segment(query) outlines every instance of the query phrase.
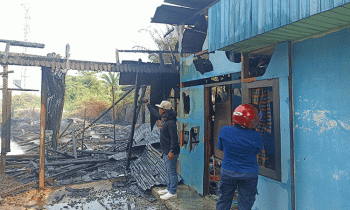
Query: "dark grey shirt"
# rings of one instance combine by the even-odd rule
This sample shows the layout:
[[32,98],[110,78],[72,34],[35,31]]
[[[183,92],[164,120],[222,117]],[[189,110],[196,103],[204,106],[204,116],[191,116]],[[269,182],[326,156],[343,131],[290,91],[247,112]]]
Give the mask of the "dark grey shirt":
[[171,150],[175,153],[173,154],[179,154],[180,152],[180,148],[178,140],[178,136],[177,129],[176,120],[167,120],[163,118],[162,117],[159,113],[152,105],[148,104],[147,106],[152,116],[153,116],[159,120],[162,120],[162,126],[160,130],[160,143],[163,154],[167,155]]

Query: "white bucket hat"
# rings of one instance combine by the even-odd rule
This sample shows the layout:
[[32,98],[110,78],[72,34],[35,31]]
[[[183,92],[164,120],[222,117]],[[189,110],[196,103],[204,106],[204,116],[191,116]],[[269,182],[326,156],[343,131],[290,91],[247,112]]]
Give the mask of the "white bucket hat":
[[159,104],[154,105],[160,108],[168,110],[172,109],[172,105],[171,102],[167,101],[163,101]]

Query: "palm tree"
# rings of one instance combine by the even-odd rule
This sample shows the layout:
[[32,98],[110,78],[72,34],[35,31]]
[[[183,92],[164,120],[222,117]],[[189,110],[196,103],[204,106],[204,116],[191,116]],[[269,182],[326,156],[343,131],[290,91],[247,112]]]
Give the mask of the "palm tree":
[[[113,88],[114,90],[114,97],[116,102],[123,94],[122,95],[122,91],[123,85],[119,85],[119,77],[120,77],[119,73],[110,72],[107,74],[101,74],[102,84],[106,91],[111,93],[109,96],[110,96],[110,100],[112,104],[112,94]],[[124,113],[121,113],[121,112],[123,108],[127,104],[132,104],[133,102],[133,94],[129,94],[129,95],[125,97],[122,101],[115,106],[116,109],[115,112],[117,114],[117,118],[119,118],[124,116]]]

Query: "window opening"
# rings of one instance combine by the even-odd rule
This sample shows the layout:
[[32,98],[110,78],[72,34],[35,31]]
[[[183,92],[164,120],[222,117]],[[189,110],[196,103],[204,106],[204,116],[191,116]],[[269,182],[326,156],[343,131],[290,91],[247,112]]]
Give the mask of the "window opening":
[[209,59],[209,54],[202,54],[200,55],[194,56],[193,61],[193,63],[197,71],[201,73],[202,75],[207,72],[213,71],[213,66],[210,60]]
[[190,97],[188,92],[187,94],[184,90],[182,94],[183,104],[183,110],[184,114],[189,114],[190,110]]
[[185,147],[186,149],[189,139],[189,128],[188,123],[182,123],[182,126],[180,140],[180,147]]
[[247,54],[242,54],[241,58],[242,62],[242,82],[245,82],[254,81],[256,77],[259,77],[265,74],[267,68],[269,64],[275,48],[275,46],[271,46],[271,47],[264,48]]
[[227,51],[225,52],[226,56],[227,57],[229,61],[236,63],[241,63],[241,53],[236,52],[232,50],[231,51]]
[[258,105],[260,108],[262,113],[262,117],[256,129],[256,131],[260,132],[262,136],[263,140],[263,148],[257,156],[257,160],[260,170],[260,174],[273,179],[280,181],[281,177],[281,154],[280,147],[279,118],[279,102],[278,79],[273,80],[259,81],[244,84],[243,93],[243,103],[252,103]]
[[193,151],[196,146],[198,146],[199,142],[199,131],[200,127],[198,126],[196,127],[192,127],[190,131],[190,146],[189,148],[190,152]]

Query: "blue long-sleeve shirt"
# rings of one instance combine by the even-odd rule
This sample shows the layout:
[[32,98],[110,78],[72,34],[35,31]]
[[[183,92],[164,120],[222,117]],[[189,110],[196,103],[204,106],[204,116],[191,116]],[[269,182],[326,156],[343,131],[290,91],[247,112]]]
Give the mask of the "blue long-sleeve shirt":
[[259,174],[259,167],[257,163],[256,156],[261,150],[263,146],[262,136],[259,132],[250,130],[241,129],[234,126],[223,126],[220,131],[217,145],[219,150],[224,151],[224,158],[222,162],[222,168],[230,171],[254,173]]

